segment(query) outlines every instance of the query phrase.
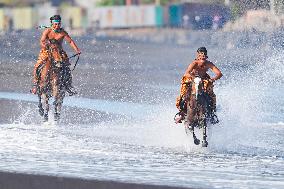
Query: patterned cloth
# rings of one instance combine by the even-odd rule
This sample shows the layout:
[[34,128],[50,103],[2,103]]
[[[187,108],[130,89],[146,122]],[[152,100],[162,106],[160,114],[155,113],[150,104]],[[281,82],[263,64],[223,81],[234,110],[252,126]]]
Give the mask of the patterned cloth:
[[45,49],[41,49],[40,53],[39,54],[37,62],[34,67],[33,74],[33,82],[35,83],[48,82],[49,78],[49,74],[52,66],[55,66],[51,64],[53,63],[54,64],[61,62],[62,62],[68,66],[69,66],[69,60],[67,55],[65,51],[61,49],[54,47],[56,46],[52,46],[48,49],[50,50]]
[[[181,80],[181,84],[180,95],[177,97],[176,102],[176,107],[177,107],[179,111],[181,111],[181,107],[180,104],[182,100],[185,100],[187,103],[189,100],[192,95],[195,95],[194,90],[195,92],[195,86],[191,84],[193,80],[193,77],[189,77],[183,76]],[[206,92],[207,92],[212,99],[213,104],[213,108],[215,111],[216,107],[216,96],[214,92],[213,93],[213,88],[214,86],[212,82],[209,82],[210,77],[208,74],[203,78],[203,84],[205,91]]]

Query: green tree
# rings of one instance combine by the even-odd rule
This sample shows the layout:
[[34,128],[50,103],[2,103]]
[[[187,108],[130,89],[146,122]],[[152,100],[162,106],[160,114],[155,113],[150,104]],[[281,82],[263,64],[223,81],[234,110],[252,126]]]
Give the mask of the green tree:
[[110,6],[121,5],[125,5],[125,0],[102,0],[98,2],[97,5],[100,6]]
[[[110,6],[121,5],[125,5],[125,0],[103,0],[99,1],[98,5],[101,6]],[[182,1],[180,0],[159,0],[160,4],[162,5],[166,5],[172,3],[179,3]],[[140,0],[140,4],[156,4],[157,2],[157,0]]]

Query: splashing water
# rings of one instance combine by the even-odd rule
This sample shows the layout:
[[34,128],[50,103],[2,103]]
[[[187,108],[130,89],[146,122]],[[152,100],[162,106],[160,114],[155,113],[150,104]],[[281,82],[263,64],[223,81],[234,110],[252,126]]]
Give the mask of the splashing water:
[[216,146],[222,146],[223,149],[235,152],[242,152],[248,154],[253,154],[278,155],[283,156],[284,153],[283,144],[280,139],[283,128],[283,124],[281,125],[284,119],[283,114],[283,101],[280,100],[283,92],[284,76],[284,65],[283,56],[276,55],[266,59],[266,61],[257,63],[250,69],[244,72],[233,75],[233,79],[218,89],[218,103],[221,104],[221,109],[219,113],[221,120],[221,127],[215,129],[211,143]]

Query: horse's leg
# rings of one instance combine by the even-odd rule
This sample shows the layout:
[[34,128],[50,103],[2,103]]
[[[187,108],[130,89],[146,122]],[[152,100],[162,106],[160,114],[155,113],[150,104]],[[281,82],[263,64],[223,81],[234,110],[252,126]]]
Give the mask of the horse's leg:
[[42,74],[40,80],[39,85],[39,89],[38,93],[39,105],[38,103],[39,112],[40,116],[43,116],[45,122],[48,121],[48,114],[49,108],[48,101],[48,97],[46,93],[46,91],[45,82],[42,82],[46,80],[46,79]]
[[212,94],[206,94],[206,100],[205,98],[206,106],[206,110],[207,108],[206,115],[208,119],[209,119],[211,124],[215,124],[219,123],[219,121],[217,115],[215,114],[216,110],[216,97],[214,93],[210,93]]
[[199,100],[200,100],[199,103],[200,107],[199,108],[199,123],[202,129],[202,135],[203,133],[202,140],[202,147],[206,147],[208,146],[207,137],[207,124],[208,114],[210,114],[211,113],[209,108],[211,108],[209,104],[210,103],[208,98],[207,94],[203,94]]
[[59,90],[57,85],[58,83],[58,81],[56,77],[56,74],[53,72],[51,80],[52,95],[54,98],[54,103],[53,101],[54,109],[54,121],[57,121],[58,119],[57,105],[58,101],[58,90]]
[[54,103],[54,121],[58,121],[60,118],[60,114],[63,101],[64,96],[64,92],[61,85],[62,81],[61,83],[62,78],[60,78],[57,76],[59,78],[54,78],[52,82],[52,86],[54,99],[53,105]]
[[38,109],[39,107],[39,112],[40,116],[43,116],[44,114],[44,110],[42,104],[42,99],[40,93],[38,96],[39,100]]
[[189,122],[187,122],[190,129],[192,129],[194,127],[194,123],[196,115],[196,101],[194,97],[192,96],[191,95],[189,102],[188,101],[187,113],[188,119],[187,121]]
[[[38,104],[39,112],[40,116],[43,116],[44,114],[44,110],[42,104],[42,88],[43,84],[42,82],[44,78],[42,78],[42,75],[38,69],[38,67],[41,65],[37,65],[35,66],[36,68],[34,71],[34,83],[38,84],[37,85],[36,88],[37,86],[37,93],[39,102]],[[37,64],[39,64],[38,62]]]
[[187,124],[188,130],[190,130],[192,132],[193,140],[194,140],[194,144],[198,145],[200,144],[200,140],[198,139],[197,138],[194,131],[194,124],[197,111],[196,108],[197,108],[197,104],[196,100],[194,96],[191,96],[190,100],[189,101],[187,110],[188,120],[188,126]]
[[43,117],[44,115],[44,120],[45,122],[48,121],[48,117],[49,107],[49,98],[47,94],[42,94],[42,98],[44,102],[44,113]]
[[41,51],[40,57],[41,55],[41,57],[39,61],[44,61],[42,62],[41,63],[42,67],[39,76],[39,97],[40,103],[39,101],[40,115],[44,116],[43,117],[45,122],[48,121],[49,103],[48,104],[49,99],[48,90],[50,64],[50,61],[46,59],[48,58],[44,51]]
[[208,146],[207,137],[207,126],[205,118],[203,121],[203,127],[202,125],[203,131],[202,146],[203,147],[207,147]]
[[206,109],[207,109],[206,102],[207,101],[203,101],[203,106],[201,103],[199,109],[200,109],[199,116],[200,117],[199,120],[199,125],[201,126],[202,130],[202,147],[207,147],[208,144],[207,139],[207,116],[206,114],[208,113]]
[[53,105],[54,103],[54,121],[59,121],[60,117],[60,105],[61,107],[60,103],[60,99],[58,95],[57,98],[56,96]]
[[197,138],[194,131],[194,127],[193,126],[192,131],[194,142],[195,145],[199,145],[200,144],[200,140],[198,139]]
[[60,119],[60,115],[63,102],[63,99],[65,95],[64,92],[60,91],[60,92],[57,97],[56,99],[55,106],[55,114],[54,116],[56,121],[58,121]]

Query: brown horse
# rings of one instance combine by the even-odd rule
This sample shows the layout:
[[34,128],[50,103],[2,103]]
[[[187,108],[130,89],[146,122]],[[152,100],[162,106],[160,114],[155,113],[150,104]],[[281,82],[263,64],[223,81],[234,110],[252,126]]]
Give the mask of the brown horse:
[[61,109],[66,90],[65,87],[65,81],[66,69],[68,58],[66,53],[55,46],[51,44],[47,48],[47,50],[42,50],[40,54],[39,59],[43,60],[37,69],[38,79],[38,88],[37,92],[39,99],[39,111],[40,115],[44,117],[44,121],[48,121],[49,105],[49,100],[52,96],[54,99],[53,106],[54,104],[54,120],[59,121]]
[[209,95],[207,91],[209,81],[205,79],[203,79],[199,78],[201,77],[195,76],[191,81],[188,86],[190,89],[187,94],[189,99],[186,103],[186,111],[187,111],[184,124],[185,124],[185,129],[188,136],[191,132],[192,133],[194,141],[194,142],[197,146],[200,142],[200,141],[196,136],[194,130],[196,128],[202,129],[203,136],[202,139],[202,146],[206,148],[208,144],[207,139],[207,127],[208,123],[210,123],[214,124],[218,123],[218,119],[213,110],[213,101],[211,97]]

